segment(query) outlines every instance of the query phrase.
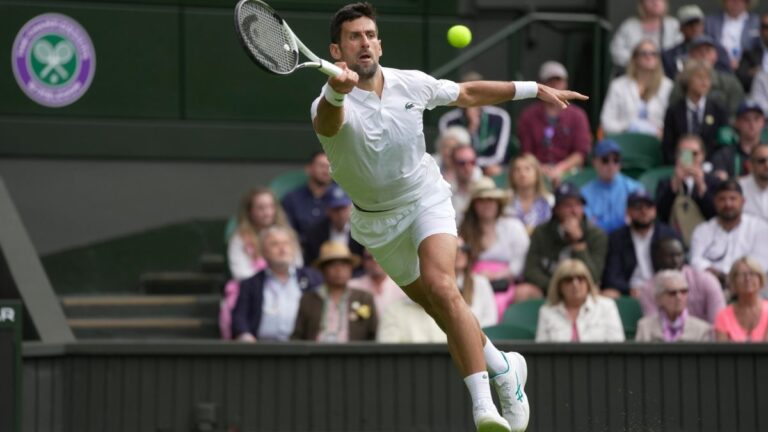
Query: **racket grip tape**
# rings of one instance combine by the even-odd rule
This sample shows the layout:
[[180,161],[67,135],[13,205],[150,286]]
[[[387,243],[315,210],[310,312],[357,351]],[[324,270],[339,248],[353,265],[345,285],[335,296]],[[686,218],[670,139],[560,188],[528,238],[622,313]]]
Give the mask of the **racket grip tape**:
[[342,69],[331,63],[321,59],[319,60],[320,65],[319,70],[329,76],[334,77],[340,76],[343,73]]

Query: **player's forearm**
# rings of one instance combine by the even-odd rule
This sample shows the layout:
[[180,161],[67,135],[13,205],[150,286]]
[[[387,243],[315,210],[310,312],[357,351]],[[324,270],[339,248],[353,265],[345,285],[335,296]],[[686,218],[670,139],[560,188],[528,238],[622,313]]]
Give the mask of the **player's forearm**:
[[472,81],[460,84],[460,91],[459,96],[453,104],[462,107],[492,105],[507,101],[514,99],[518,92],[515,82],[495,81]]
[[313,126],[316,133],[322,136],[329,137],[335,136],[339,131],[344,121],[344,111],[343,107],[337,107],[332,105],[322,98],[317,106],[317,114],[313,121]]

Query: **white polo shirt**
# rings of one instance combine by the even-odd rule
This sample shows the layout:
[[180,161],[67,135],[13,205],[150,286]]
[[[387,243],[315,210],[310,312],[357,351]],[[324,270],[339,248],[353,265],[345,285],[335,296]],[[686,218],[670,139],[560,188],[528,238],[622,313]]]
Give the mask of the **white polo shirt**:
[[715,217],[706,222],[699,225],[693,231],[691,243],[691,265],[700,270],[705,270],[712,267],[724,273],[728,273],[734,261],[744,256],[749,256],[757,260],[764,268],[768,268],[768,224],[757,217],[742,212],[740,224],[728,232],[723,230]]
[[[423,111],[456,101],[459,94],[459,84],[446,80],[437,80],[422,72],[381,67],[384,79],[384,86],[381,98],[375,93],[356,88],[347,96],[343,106],[345,111],[344,122],[339,132],[333,137],[318,136],[331,164],[332,177],[349,195],[354,203],[362,209],[374,211],[390,210],[413,202],[431,193],[436,185],[445,183],[432,157],[426,153],[425,140],[423,130]],[[311,109],[312,119],[316,116],[319,102],[323,93],[313,103]],[[445,197],[451,196],[449,186]]]
[[768,222],[768,188],[762,190],[756,182],[753,175],[748,175],[738,180],[742,188],[745,201],[744,207],[743,209],[744,213],[750,214],[760,218],[763,220]]

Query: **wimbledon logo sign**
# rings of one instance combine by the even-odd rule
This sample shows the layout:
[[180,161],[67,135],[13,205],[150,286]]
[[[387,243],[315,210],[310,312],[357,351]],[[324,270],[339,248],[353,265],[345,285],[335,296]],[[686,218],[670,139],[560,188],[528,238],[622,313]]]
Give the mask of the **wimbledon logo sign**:
[[90,37],[82,26],[71,18],[61,14],[47,13],[33,18],[24,25],[17,35],[12,49],[12,66],[17,83],[27,96],[39,104],[49,107],[61,107],[74,103],[88,90],[95,72],[95,52]]

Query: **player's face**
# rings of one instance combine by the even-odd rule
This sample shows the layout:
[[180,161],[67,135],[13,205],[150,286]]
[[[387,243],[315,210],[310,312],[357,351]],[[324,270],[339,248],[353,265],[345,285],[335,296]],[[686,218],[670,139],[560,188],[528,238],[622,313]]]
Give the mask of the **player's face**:
[[357,72],[361,79],[370,79],[377,73],[379,64],[379,59],[382,54],[381,42],[378,35],[376,23],[368,17],[361,17],[354,20],[344,22],[341,27],[340,39],[338,44],[331,44],[331,54],[335,60],[345,62],[349,68]]

